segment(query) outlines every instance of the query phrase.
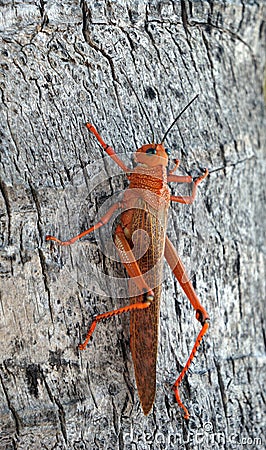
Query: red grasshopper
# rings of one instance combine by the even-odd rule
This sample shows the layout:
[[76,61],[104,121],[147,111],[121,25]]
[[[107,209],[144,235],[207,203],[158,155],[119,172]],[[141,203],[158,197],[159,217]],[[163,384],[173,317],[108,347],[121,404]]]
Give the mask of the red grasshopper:
[[[126,174],[130,182],[129,187],[124,193],[122,201],[115,203],[97,224],[67,241],[62,241],[52,236],[46,236],[47,241],[52,240],[63,246],[69,245],[106,224],[117,209],[123,209],[119,223],[116,227],[114,235],[114,241],[119,253],[121,261],[129,275],[134,281],[135,287],[139,289],[138,293],[131,293],[130,305],[98,315],[94,319],[83,343],[78,346],[81,351],[85,349],[99,321],[127,312],[131,312],[130,330],[132,355],[138,392],[143,411],[146,416],[153,406],[156,388],[156,367],[158,340],[158,330],[163,256],[165,258],[196,312],[196,317],[202,326],[187,362],[173,386],[175,397],[179,405],[184,411],[185,420],[189,418],[188,410],[181,401],[179,393],[179,387],[209,326],[209,318],[208,314],[201,304],[186,273],[183,265],[174,247],[166,235],[167,215],[170,201],[186,204],[190,204],[194,201],[198,184],[208,175],[208,170],[201,176],[195,180],[190,176],[181,176],[173,174],[179,163],[178,159],[173,170],[167,172],[168,158],[169,151],[165,149],[164,144],[165,139],[170,130],[182,114],[198,96],[196,96],[182,111],[171,125],[165,134],[160,145],[155,143],[144,145],[135,152],[135,159],[138,164],[135,169],[130,169],[124,165],[112,148],[106,144],[93,126],[87,122],[87,127],[94,135],[105,151]],[[171,196],[167,182],[188,183],[193,183],[192,196]],[[151,244],[142,256],[136,258],[136,251],[141,253],[143,245],[141,237],[137,242],[132,239],[133,233],[140,229],[144,230],[149,236]],[[152,277],[145,277],[153,266]]]

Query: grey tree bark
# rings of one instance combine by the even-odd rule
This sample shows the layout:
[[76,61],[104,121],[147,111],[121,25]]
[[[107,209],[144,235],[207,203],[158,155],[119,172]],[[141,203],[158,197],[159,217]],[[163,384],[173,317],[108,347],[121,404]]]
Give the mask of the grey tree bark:
[[[265,123],[263,89],[265,62],[265,6],[263,0],[249,1],[96,1],[77,0],[34,2],[1,2],[1,204],[1,296],[0,447],[6,449],[42,448],[47,449],[153,449],[240,448],[265,448],[265,243]],[[85,335],[93,315],[126,304],[123,281],[125,275],[118,262],[109,259],[111,226],[68,248],[48,245],[44,240],[46,234],[54,234],[65,239],[93,225],[107,204],[114,202],[127,184],[125,176],[103,155],[103,151],[83,125],[87,121],[94,123],[106,141],[115,148],[127,164],[132,164],[132,151],[151,140],[151,130],[142,109],[147,111],[157,141],[185,104],[198,92],[200,97],[182,117],[167,139],[167,145],[180,160],[183,173],[199,174],[202,168],[208,167],[211,175],[201,186],[194,206],[171,205],[168,232],[187,268],[199,296],[211,317],[211,326],[192,371],[183,382],[181,395],[191,414],[190,423],[186,423],[170,389],[187,358],[200,327],[191,306],[166,266],[162,295],[156,400],[151,414],[146,418],[141,410],[135,384],[129,345],[129,317],[118,317],[98,326],[86,352],[80,353],[76,347]]]

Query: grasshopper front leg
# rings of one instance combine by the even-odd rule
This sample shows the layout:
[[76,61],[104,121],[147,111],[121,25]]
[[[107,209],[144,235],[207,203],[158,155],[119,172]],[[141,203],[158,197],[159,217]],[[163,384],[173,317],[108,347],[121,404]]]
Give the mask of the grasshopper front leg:
[[197,190],[197,188],[200,182],[204,180],[208,175],[208,169],[205,169],[205,171],[203,175],[197,178],[194,182],[191,176],[181,176],[169,174],[167,178],[168,182],[189,183],[193,183],[192,194],[189,196],[171,196],[170,199],[172,201],[184,204],[192,204],[194,201],[196,196]]
[[99,221],[99,222],[94,225],[88,229],[77,235],[66,241],[62,241],[56,237],[55,236],[47,235],[45,238],[46,241],[53,241],[60,245],[61,246],[66,246],[71,245],[74,243],[78,240],[94,231],[95,231],[104,225],[109,221],[116,210],[119,209],[123,207],[123,203],[119,202],[118,202],[111,206],[111,207],[107,212]]
[[116,153],[113,148],[106,144],[105,142],[96,129],[92,124],[86,122],[86,126],[90,132],[94,135],[104,150],[113,160],[123,171],[127,173],[132,171],[121,161],[121,160]]

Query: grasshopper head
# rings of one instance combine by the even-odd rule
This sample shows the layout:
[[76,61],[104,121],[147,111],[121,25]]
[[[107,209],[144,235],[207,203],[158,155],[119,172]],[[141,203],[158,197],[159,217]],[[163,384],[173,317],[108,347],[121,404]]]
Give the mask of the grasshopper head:
[[168,159],[170,152],[169,150],[165,148],[163,144],[159,144],[151,143],[153,144],[148,144],[144,145],[138,149],[135,155],[135,158],[138,163],[143,164],[144,164],[149,167],[164,166],[165,168],[168,164]]

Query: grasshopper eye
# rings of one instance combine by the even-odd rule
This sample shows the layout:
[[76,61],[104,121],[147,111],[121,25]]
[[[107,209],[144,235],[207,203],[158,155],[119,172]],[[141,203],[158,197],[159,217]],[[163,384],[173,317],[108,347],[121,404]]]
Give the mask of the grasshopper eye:
[[171,154],[171,149],[166,148],[165,151],[168,156],[172,155]]
[[151,155],[157,154],[156,153],[156,149],[154,148],[150,148],[146,150],[146,154]]

